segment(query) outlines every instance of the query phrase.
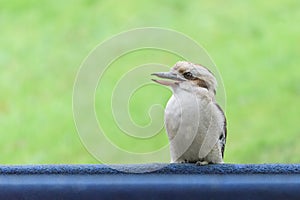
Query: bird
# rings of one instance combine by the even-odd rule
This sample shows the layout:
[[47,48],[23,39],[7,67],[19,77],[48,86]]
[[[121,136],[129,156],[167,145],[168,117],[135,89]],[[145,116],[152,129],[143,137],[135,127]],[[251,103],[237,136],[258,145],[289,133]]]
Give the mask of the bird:
[[225,115],[222,109],[216,102],[216,95],[217,81],[213,73],[206,67],[186,61],[179,61],[167,72],[157,72],[150,74],[162,79],[152,79],[155,83],[170,87],[173,93],[166,106],[164,116],[165,127],[168,135],[171,159],[171,163],[195,163],[196,165],[219,164],[223,163],[224,153],[227,135],[227,124]]

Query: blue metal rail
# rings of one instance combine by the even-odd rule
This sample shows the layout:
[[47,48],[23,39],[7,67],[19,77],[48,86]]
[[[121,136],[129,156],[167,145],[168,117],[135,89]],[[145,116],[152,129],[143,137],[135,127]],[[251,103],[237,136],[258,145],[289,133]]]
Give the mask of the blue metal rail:
[[[255,165],[239,165],[229,164],[202,166],[196,166],[192,164],[172,164],[168,165],[160,164],[150,164],[148,165],[116,165],[111,167],[104,165],[54,165],[10,166],[0,166],[0,199],[300,199],[300,165],[287,165],[277,164]],[[128,171],[135,172],[139,172],[149,168],[147,173],[127,173]],[[156,168],[160,170],[150,171]]]

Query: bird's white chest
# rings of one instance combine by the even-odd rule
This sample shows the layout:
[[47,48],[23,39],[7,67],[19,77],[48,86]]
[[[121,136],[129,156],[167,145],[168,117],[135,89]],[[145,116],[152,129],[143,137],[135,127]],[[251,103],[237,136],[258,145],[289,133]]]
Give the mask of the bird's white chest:
[[208,126],[208,119],[210,114],[207,109],[207,105],[211,102],[211,99],[205,95],[201,96],[182,91],[182,92],[173,94],[167,104],[165,111],[165,122],[169,138],[172,137],[179,132],[184,132],[185,137],[192,137],[193,134],[191,132],[195,131],[199,132],[202,129]]
[[172,159],[174,159],[174,155],[181,155],[188,150],[188,157],[194,158],[198,156],[200,145],[204,139],[206,133],[209,126],[211,116],[211,112],[208,105],[213,101],[207,96],[205,95],[194,95],[194,94],[182,91],[173,95],[168,102],[165,111],[165,124],[170,142],[171,155],[173,154]]

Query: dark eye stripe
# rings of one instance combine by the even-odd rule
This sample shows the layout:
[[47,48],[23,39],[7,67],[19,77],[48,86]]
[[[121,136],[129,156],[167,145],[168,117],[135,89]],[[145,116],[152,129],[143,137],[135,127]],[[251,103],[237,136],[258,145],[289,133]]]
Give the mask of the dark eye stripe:
[[196,82],[199,87],[206,88],[208,91],[209,87],[208,89],[208,84],[203,80],[199,79],[198,78]]

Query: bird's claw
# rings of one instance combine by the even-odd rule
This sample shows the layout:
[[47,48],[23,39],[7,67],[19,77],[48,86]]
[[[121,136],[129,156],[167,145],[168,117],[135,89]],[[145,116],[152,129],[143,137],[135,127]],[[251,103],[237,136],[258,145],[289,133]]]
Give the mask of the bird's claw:
[[201,166],[208,165],[210,163],[206,161],[197,161],[196,164],[197,166]]

